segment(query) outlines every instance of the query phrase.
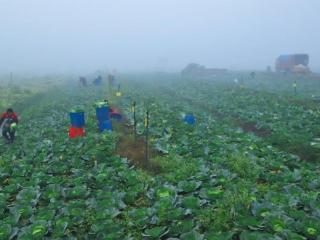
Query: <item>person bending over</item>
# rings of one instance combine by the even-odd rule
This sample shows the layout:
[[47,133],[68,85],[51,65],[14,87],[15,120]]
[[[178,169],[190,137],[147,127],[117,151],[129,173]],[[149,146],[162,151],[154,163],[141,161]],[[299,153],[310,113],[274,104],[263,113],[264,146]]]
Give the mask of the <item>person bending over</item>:
[[12,143],[15,137],[16,128],[18,123],[18,119],[17,115],[13,110],[12,108],[8,108],[7,111],[2,114],[0,118],[0,125],[2,129],[2,136],[6,139],[7,143]]

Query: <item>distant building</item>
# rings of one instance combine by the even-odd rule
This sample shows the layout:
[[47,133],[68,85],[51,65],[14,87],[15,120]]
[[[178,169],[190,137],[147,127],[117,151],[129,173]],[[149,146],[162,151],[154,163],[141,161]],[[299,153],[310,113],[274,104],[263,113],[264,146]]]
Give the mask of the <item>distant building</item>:
[[213,76],[217,74],[227,73],[227,69],[215,68],[208,68],[202,65],[201,65],[194,63],[189,63],[181,72],[183,76],[189,76],[206,77]]

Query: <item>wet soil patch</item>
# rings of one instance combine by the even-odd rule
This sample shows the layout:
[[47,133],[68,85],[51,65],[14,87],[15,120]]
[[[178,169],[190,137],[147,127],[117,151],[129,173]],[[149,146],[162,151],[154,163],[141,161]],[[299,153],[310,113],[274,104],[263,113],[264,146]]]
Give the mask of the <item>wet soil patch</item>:
[[273,133],[269,130],[265,129],[260,129],[256,127],[255,123],[246,122],[240,119],[234,119],[234,122],[243,129],[244,132],[250,132],[257,136],[264,138],[269,136]]

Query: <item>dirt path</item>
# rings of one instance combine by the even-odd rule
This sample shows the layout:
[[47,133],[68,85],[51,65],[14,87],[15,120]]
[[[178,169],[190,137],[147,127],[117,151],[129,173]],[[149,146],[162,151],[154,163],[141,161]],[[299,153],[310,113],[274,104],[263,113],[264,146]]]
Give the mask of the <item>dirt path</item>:
[[154,173],[152,174],[157,174],[161,172],[161,167],[154,162],[150,160],[150,159],[155,157],[159,154],[149,147],[149,157],[149,161],[146,157],[146,144],[145,140],[143,136],[134,136],[133,128],[132,128],[125,119],[121,121],[114,124],[114,129],[120,136],[116,148],[116,153],[120,156],[129,160],[130,164],[136,167]]
[[243,130],[245,132],[250,132],[262,138],[264,138],[269,136],[273,133],[269,130],[265,129],[258,129],[255,124],[256,123],[252,123],[244,121],[238,118],[234,118],[233,121],[234,121],[236,125],[240,126]]

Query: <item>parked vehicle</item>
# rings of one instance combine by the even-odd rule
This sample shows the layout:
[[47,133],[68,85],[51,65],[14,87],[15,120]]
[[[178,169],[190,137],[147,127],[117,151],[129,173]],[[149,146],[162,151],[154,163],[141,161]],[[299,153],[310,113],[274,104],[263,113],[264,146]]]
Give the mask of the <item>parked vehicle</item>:
[[288,73],[306,74],[310,72],[308,65],[309,63],[309,55],[307,54],[291,54],[289,55],[282,55],[278,57],[276,61],[275,68],[277,72]]

